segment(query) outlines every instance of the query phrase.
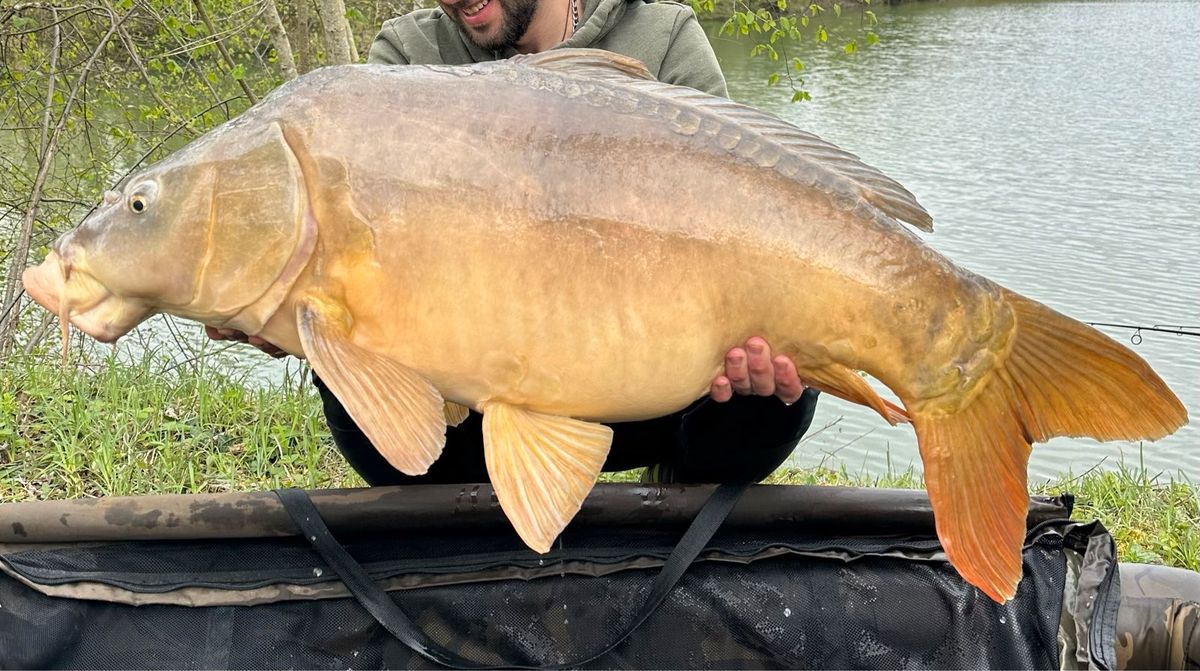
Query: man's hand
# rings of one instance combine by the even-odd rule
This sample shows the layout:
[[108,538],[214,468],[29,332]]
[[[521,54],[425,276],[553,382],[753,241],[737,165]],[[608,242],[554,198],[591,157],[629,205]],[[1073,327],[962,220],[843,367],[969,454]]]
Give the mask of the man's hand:
[[789,405],[799,399],[805,388],[791,359],[782,355],[772,358],[770,348],[764,339],[756,336],[749,339],[744,346],[731,349],[725,356],[725,374],[717,376],[713,381],[710,390],[710,396],[714,401],[725,402],[731,399],[734,393],[743,395],[776,396]]
[[249,336],[242,332],[231,329],[219,329],[205,324],[205,332],[208,337],[216,341],[230,340],[247,343],[275,358],[282,358],[288,356],[288,353],[263,339],[256,336]]

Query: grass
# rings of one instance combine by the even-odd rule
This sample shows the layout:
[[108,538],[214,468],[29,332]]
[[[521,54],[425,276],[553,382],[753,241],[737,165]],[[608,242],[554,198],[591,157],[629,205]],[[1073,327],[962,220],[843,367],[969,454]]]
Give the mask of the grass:
[[[183,367],[148,356],[128,366],[110,359],[96,365],[63,367],[45,353],[12,357],[0,363],[0,502],[101,496],[260,490],[289,486],[312,488],[364,486],[331,444],[315,390],[306,382],[268,389],[250,386],[203,363]],[[1099,518],[1114,535],[1122,560],[1166,564],[1200,571],[1200,491],[1192,484],[1150,474],[1141,465],[1110,471],[1094,471],[1032,486],[1033,493],[1055,494],[1069,491],[1076,496],[1075,519]],[[841,468],[779,469],[764,482],[771,484],[801,484],[921,488],[921,477],[911,469],[878,477]],[[640,470],[603,475],[605,482],[639,481]]]
[[363,485],[330,444],[318,397],[310,384],[272,389],[250,388],[210,367],[175,368],[147,357],[131,367],[110,360],[97,365],[62,369],[55,360],[33,356],[16,358],[0,366],[0,501],[105,496],[257,490],[288,486],[315,488]]

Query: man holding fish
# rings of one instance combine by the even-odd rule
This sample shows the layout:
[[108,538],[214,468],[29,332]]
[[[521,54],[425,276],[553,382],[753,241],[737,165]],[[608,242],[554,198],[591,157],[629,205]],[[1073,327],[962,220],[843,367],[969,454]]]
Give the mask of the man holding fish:
[[[631,0],[440,0],[438,8],[418,10],[386,22],[369,50],[368,63],[464,65],[559,48],[599,48],[639,59],[659,80],[727,98],[726,84],[710,44],[691,9],[678,3]],[[818,392],[805,389],[790,358],[773,355],[769,344],[757,336],[726,353],[724,374],[713,379],[709,395],[681,411],[650,420],[612,424],[613,444],[604,468],[611,471],[650,466],[649,476],[658,481],[693,482],[758,481],[779,466],[789,456],[811,423]],[[368,440],[332,392],[314,375],[334,441],[355,470],[373,485],[487,481],[480,414],[472,412],[460,425],[448,427],[444,453],[423,476],[408,476],[393,468]],[[206,328],[209,337],[245,341],[276,357],[286,353],[262,339],[227,329]]]

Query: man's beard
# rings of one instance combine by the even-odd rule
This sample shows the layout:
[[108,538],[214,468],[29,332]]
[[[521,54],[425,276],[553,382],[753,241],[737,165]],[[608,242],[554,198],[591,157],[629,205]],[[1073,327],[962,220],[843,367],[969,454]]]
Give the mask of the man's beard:
[[501,0],[502,22],[501,29],[494,38],[479,36],[462,21],[460,10],[454,12],[453,17],[469,40],[480,48],[495,51],[510,47],[515,47],[528,29],[538,4],[538,0]]

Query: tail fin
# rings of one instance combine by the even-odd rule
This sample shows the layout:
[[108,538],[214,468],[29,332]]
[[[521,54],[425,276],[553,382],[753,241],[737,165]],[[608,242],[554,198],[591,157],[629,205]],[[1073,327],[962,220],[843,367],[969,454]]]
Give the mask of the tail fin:
[[1141,357],[1099,332],[1015,293],[1005,291],[1005,299],[1015,312],[1017,332],[1009,357],[965,408],[949,414],[935,410],[911,412],[925,468],[925,479],[935,514],[938,534],[949,558],[962,577],[1000,603],[1013,597],[1021,577],[1027,503],[1026,473],[1030,444],[1058,436],[1088,436],[1101,440],[1152,440],[1168,435],[1187,422],[1187,411],[1176,396]]

